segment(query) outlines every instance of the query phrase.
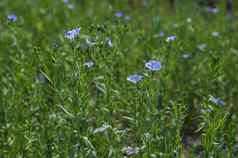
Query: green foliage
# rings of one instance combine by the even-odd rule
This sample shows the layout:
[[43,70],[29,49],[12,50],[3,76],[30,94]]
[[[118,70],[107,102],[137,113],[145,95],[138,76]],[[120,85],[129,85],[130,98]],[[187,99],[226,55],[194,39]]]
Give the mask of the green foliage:
[[[191,2],[184,4],[177,2],[176,13],[172,12],[165,2],[154,0],[141,2],[137,1],[131,6],[127,1],[91,0],[69,0],[68,4],[58,0],[14,0],[14,2],[7,0],[0,0],[1,13],[0,18],[0,152],[0,158],[23,157],[52,157],[56,158],[71,157],[93,158],[116,157],[166,158],[177,157],[211,157],[234,157],[238,154],[237,129],[237,118],[238,74],[238,47],[237,43],[238,35],[235,29],[238,23],[227,18],[222,7],[216,15],[208,12]],[[145,63],[152,59],[159,60],[162,64],[161,71],[151,71],[145,67]],[[65,32],[79,27],[82,29],[79,34],[74,40],[66,39]],[[143,75],[143,79],[135,85],[127,80],[127,76],[135,73]],[[15,14],[18,19],[14,22],[6,19],[9,14]],[[212,95],[215,99],[222,98],[224,106],[211,100]],[[176,40],[167,43],[166,38],[175,34]],[[115,16],[116,11],[121,11],[125,14],[121,17]],[[84,66],[89,60],[94,63],[92,67]]]

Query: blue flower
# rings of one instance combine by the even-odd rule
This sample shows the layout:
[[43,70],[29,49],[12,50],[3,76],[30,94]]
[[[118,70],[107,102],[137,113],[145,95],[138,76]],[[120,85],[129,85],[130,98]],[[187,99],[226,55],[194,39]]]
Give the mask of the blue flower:
[[162,66],[161,65],[160,61],[152,60],[151,60],[145,64],[145,67],[153,71],[157,71],[161,69]]
[[209,113],[211,113],[213,110],[214,109],[208,108],[206,111]]
[[176,40],[177,37],[174,35],[167,37],[166,42],[171,42],[175,40]]
[[220,35],[220,33],[218,32],[212,32],[212,36],[215,37],[219,37]]
[[162,30],[159,34],[160,37],[163,37],[164,36],[164,32]]
[[90,60],[86,62],[85,61],[84,66],[86,66],[88,68],[92,68],[90,67],[94,66],[94,62]]
[[133,18],[131,16],[127,16],[124,18],[126,21],[129,21]]
[[113,46],[113,44],[111,38],[107,38],[106,42],[108,47],[112,48]]
[[48,80],[47,79],[42,73],[38,73],[37,77],[36,78],[36,82],[43,85],[47,84]]
[[213,102],[215,104],[220,106],[224,106],[225,104],[225,102],[219,98],[215,98],[214,96],[210,96],[209,101]]
[[143,77],[143,76],[136,74],[131,74],[133,75],[129,75],[127,78],[127,81],[129,81],[135,84],[144,78]]
[[199,44],[197,46],[199,50],[203,51],[207,48],[207,44],[203,43]]
[[162,31],[160,31],[160,32],[153,35],[154,38],[159,38],[164,36],[166,34]]
[[72,4],[69,4],[67,5],[70,10],[72,10],[76,7]]
[[65,35],[65,37],[71,40],[73,40],[77,37],[80,32],[80,28],[77,28],[66,32]]
[[193,56],[189,53],[186,53],[182,54],[182,56],[183,59],[188,59],[192,57]]
[[9,15],[8,14],[7,18],[9,21],[14,22],[17,20],[17,16],[13,14]]
[[62,1],[66,4],[69,3],[69,0],[64,0]]
[[208,7],[207,10],[207,12],[215,14],[219,12],[219,9],[217,8]]
[[115,13],[115,16],[118,17],[123,17],[124,15],[124,13],[120,11],[119,11]]

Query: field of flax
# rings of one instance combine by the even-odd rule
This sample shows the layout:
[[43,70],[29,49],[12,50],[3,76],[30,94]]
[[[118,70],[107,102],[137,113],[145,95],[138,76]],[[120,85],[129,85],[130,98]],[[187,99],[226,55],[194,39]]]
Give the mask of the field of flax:
[[177,1],[175,8],[171,9],[167,1],[157,0],[138,0],[133,3],[126,0],[23,0],[0,0],[0,7],[0,158],[120,158],[124,157],[145,158],[235,158],[238,154],[238,38],[237,6],[234,7],[234,17],[227,17],[223,2],[218,3],[216,8],[210,8],[200,5],[194,1],[185,0]]

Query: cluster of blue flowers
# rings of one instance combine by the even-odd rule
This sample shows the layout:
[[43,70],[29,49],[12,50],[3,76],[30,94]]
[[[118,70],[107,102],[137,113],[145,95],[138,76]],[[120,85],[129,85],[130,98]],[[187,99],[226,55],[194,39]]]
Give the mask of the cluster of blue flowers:
[[[146,68],[152,71],[157,71],[161,70],[162,66],[160,61],[156,60],[151,60],[147,62],[146,61],[145,66]],[[79,34],[81,30],[80,28],[76,28],[65,32],[65,38],[69,39],[70,40],[74,40]],[[135,84],[142,80],[145,77],[141,75],[136,73],[131,75],[129,75],[126,80]],[[209,100],[210,101],[215,104],[218,105],[222,106],[225,104],[224,101],[218,98],[211,96]],[[7,18],[10,22],[14,22],[17,21],[17,17],[15,14],[11,14],[7,16]],[[94,62],[91,60],[89,60],[84,63],[84,65],[85,67],[90,68],[94,66]],[[175,40],[176,40],[177,37],[175,35],[171,35],[166,38],[166,42],[171,42]],[[107,38],[106,41],[107,46],[109,47],[113,47],[112,41],[111,38]],[[182,53],[182,58],[185,59],[191,58],[193,56],[189,53],[184,53],[183,55]],[[197,46],[201,51],[205,49],[207,46],[206,44],[202,43]],[[116,18],[117,17],[124,17],[125,15],[123,12],[119,11],[115,13]],[[86,39],[86,43],[90,46],[95,44],[96,43],[89,39]],[[218,37],[220,35],[219,32],[212,32],[212,36],[214,37]],[[209,7],[209,12],[215,13],[218,11],[215,9],[210,9]],[[164,36],[164,32],[160,32],[158,35],[161,37]],[[64,0],[62,1],[66,4],[69,4],[69,0]],[[187,19],[187,22],[191,22],[191,18]],[[130,19],[130,17],[126,15],[126,19]]]
[[[145,66],[146,68],[152,71],[157,71],[161,70],[161,62],[156,60],[151,60],[147,62],[146,61]],[[131,74],[133,75],[129,75],[127,78],[127,80],[135,84],[142,80],[143,78],[143,76],[138,74]]]

